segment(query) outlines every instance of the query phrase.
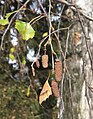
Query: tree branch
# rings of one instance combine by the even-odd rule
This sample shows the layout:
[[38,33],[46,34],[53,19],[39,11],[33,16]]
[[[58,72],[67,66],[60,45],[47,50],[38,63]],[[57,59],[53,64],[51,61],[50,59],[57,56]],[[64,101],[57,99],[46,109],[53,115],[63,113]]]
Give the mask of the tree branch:
[[87,39],[89,39],[86,35],[83,25],[81,20],[79,11],[77,9],[78,16],[82,30],[85,38],[85,41],[86,47],[89,57],[90,60],[92,73],[93,73],[93,62],[91,52],[87,42]]
[[[77,11],[76,5],[70,3],[65,0],[56,0],[60,2],[61,2],[61,3],[66,5],[70,7],[74,12],[78,12]],[[81,11],[83,9],[81,8],[80,7],[81,10],[79,10],[80,14],[86,18],[87,19],[91,21],[93,21],[93,18],[85,14]]]

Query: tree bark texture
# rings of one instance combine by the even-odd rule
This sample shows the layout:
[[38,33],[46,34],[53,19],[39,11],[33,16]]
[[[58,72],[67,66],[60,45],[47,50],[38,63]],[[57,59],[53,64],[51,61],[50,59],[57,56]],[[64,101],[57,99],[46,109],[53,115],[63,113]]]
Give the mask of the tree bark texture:
[[[64,85],[64,106],[65,107],[64,110],[63,116],[64,114],[64,119],[93,119],[93,21],[91,21],[85,18],[77,12],[77,17],[78,15],[79,22],[75,24],[73,28],[70,31],[70,35],[69,42],[68,51],[71,55],[72,56],[67,59],[67,64],[69,72],[72,78],[65,76]],[[86,1],[88,0],[77,0],[73,2],[79,6],[77,7],[81,8],[83,13],[91,17],[93,17],[93,2],[92,0]],[[74,36],[75,32],[78,32],[79,36],[79,40],[77,46],[75,46],[74,40]]]

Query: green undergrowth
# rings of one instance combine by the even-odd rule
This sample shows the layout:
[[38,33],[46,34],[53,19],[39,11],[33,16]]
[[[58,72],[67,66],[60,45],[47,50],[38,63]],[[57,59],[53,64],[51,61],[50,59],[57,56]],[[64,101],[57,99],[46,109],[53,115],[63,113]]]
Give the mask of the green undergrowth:
[[[35,92],[32,89],[30,95],[28,98],[26,94],[27,92],[27,86],[26,82],[16,82],[10,79],[4,74],[0,74],[0,119],[48,119],[46,118],[51,119],[57,119],[57,110],[56,106],[52,108],[45,108],[47,107],[46,105],[48,104],[44,104],[44,106],[39,105],[38,100],[37,100]],[[50,103],[52,103],[51,99],[50,101],[49,99]]]

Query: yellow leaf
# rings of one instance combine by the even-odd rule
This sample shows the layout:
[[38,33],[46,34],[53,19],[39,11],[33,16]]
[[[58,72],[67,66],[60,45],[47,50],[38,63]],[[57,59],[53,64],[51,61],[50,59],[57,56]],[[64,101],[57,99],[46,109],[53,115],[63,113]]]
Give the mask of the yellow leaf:
[[0,26],[0,31],[2,31],[5,27],[1,25]]
[[15,56],[11,53],[10,52],[9,57],[11,60],[15,60]]
[[41,36],[44,37],[48,35],[48,32],[46,32]]
[[23,57],[22,62],[23,66],[24,65],[26,64],[26,60],[25,57]]
[[30,85],[27,90],[27,94],[26,94],[28,98],[30,94]]
[[39,97],[39,102],[40,104],[48,98],[49,98],[50,95],[52,95],[52,91],[50,86],[48,82],[48,81],[47,79],[43,87]]
[[17,117],[13,116],[12,115],[11,119],[15,119]]
[[11,54],[12,53],[16,52],[16,50],[13,46],[10,50]]

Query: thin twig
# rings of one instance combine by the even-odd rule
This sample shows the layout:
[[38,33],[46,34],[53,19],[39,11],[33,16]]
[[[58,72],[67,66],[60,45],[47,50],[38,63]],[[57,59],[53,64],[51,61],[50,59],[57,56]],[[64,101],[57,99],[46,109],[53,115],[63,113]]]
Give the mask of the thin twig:
[[46,15],[42,16],[37,19],[33,22],[30,24],[33,25],[34,24],[41,19],[47,16],[44,16]]
[[[58,104],[59,110],[58,115],[59,119],[61,119],[63,116],[64,107],[63,94],[63,85],[65,73],[65,70],[64,72],[62,71],[63,72],[62,79],[59,85],[60,95],[59,99],[58,100]],[[59,30],[60,32],[59,28],[60,30],[61,18],[65,5],[63,5],[61,9],[60,17],[58,25],[58,40],[59,38]],[[62,56],[60,51],[60,53],[61,58],[60,56],[61,60],[62,62]],[[65,68],[64,67],[64,69],[65,69]]]
[[66,60],[67,49],[68,51],[68,46],[69,34],[69,29],[68,29],[66,41],[66,45],[65,54],[65,58]]
[[54,52],[52,44],[51,33],[52,28],[51,17],[51,10],[52,4],[51,6],[51,1],[49,0],[49,14],[48,12],[49,16],[48,18],[49,24],[49,39],[48,40],[51,47],[52,55],[52,73],[54,73],[54,58],[53,54]]
[[65,0],[56,0],[68,6],[74,6],[74,5]]
[[[37,60],[39,58],[41,46],[45,40],[50,36],[48,34],[46,37],[42,39],[39,45],[39,48],[36,56]],[[54,34],[55,33],[59,31],[57,30],[62,31],[60,30],[65,30],[69,29],[72,25],[69,26],[64,28],[62,28],[58,29],[50,33],[50,35]],[[32,68],[33,66],[36,61],[33,61],[31,65]],[[52,51],[53,53],[53,50]]]
[[[68,7],[69,5],[71,9],[75,12],[77,12],[77,10],[76,5],[72,4],[65,0],[56,0],[60,2],[62,2],[60,3],[67,5]],[[91,21],[93,21],[93,18],[85,14],[81,11],[79,9],[80,14],[82,15],[87,19]],[[81,10],[83,9],[81,8],[80,8]]]
[[35,21],[43,17],[45,17],[45,15],[42,16],[42,14],[39,15],[30,20],[29,23],[31,24]]
[[88,103],[89,109],[89,113],[90,119],[92,119],[91,106],[90,102],[89,91],[88,93],[89,89],[88,91],[87,81],[85,79],[85,95]]
[[38,2],[43,11],[46,16],[48,16],[41,2],[39,1],[41,0],[38,0]]
[[35,11],[29,8],[20,1],[21,0],[15,0],[17,1],[19,5],[23,6],[24,5],[24,8],[29,11],[33,13],[35,13]]
[[[58,30],[60,28],[61,20],[61,18],[65,5],[63,5],[61,11],[59,20],[58,25]],[[58,39],[59,37],[59,30],[58,32]]]
[[74,111],[73,104],[73,100],[72,89],[71,82],[71,78],[67,79],[69,80],[69,88],[71,99],[70,97],[71,101],[71,105],[72,115],[72,119],[74,119]]
[[91,65],[92,75],[93,73],[93,62],[91,52],[87,42],[88,37],[86,35],[83,24],[80,17],[80,13],[79,12],[77,8],[77,10],[78,16],[82,30],[85,38],[85,42],[87,50],[89,57]]
[[5,69],[2,70],[12,79],[17,82],[18,82],[20,81],[16,80],[16,78],[15,78]]

